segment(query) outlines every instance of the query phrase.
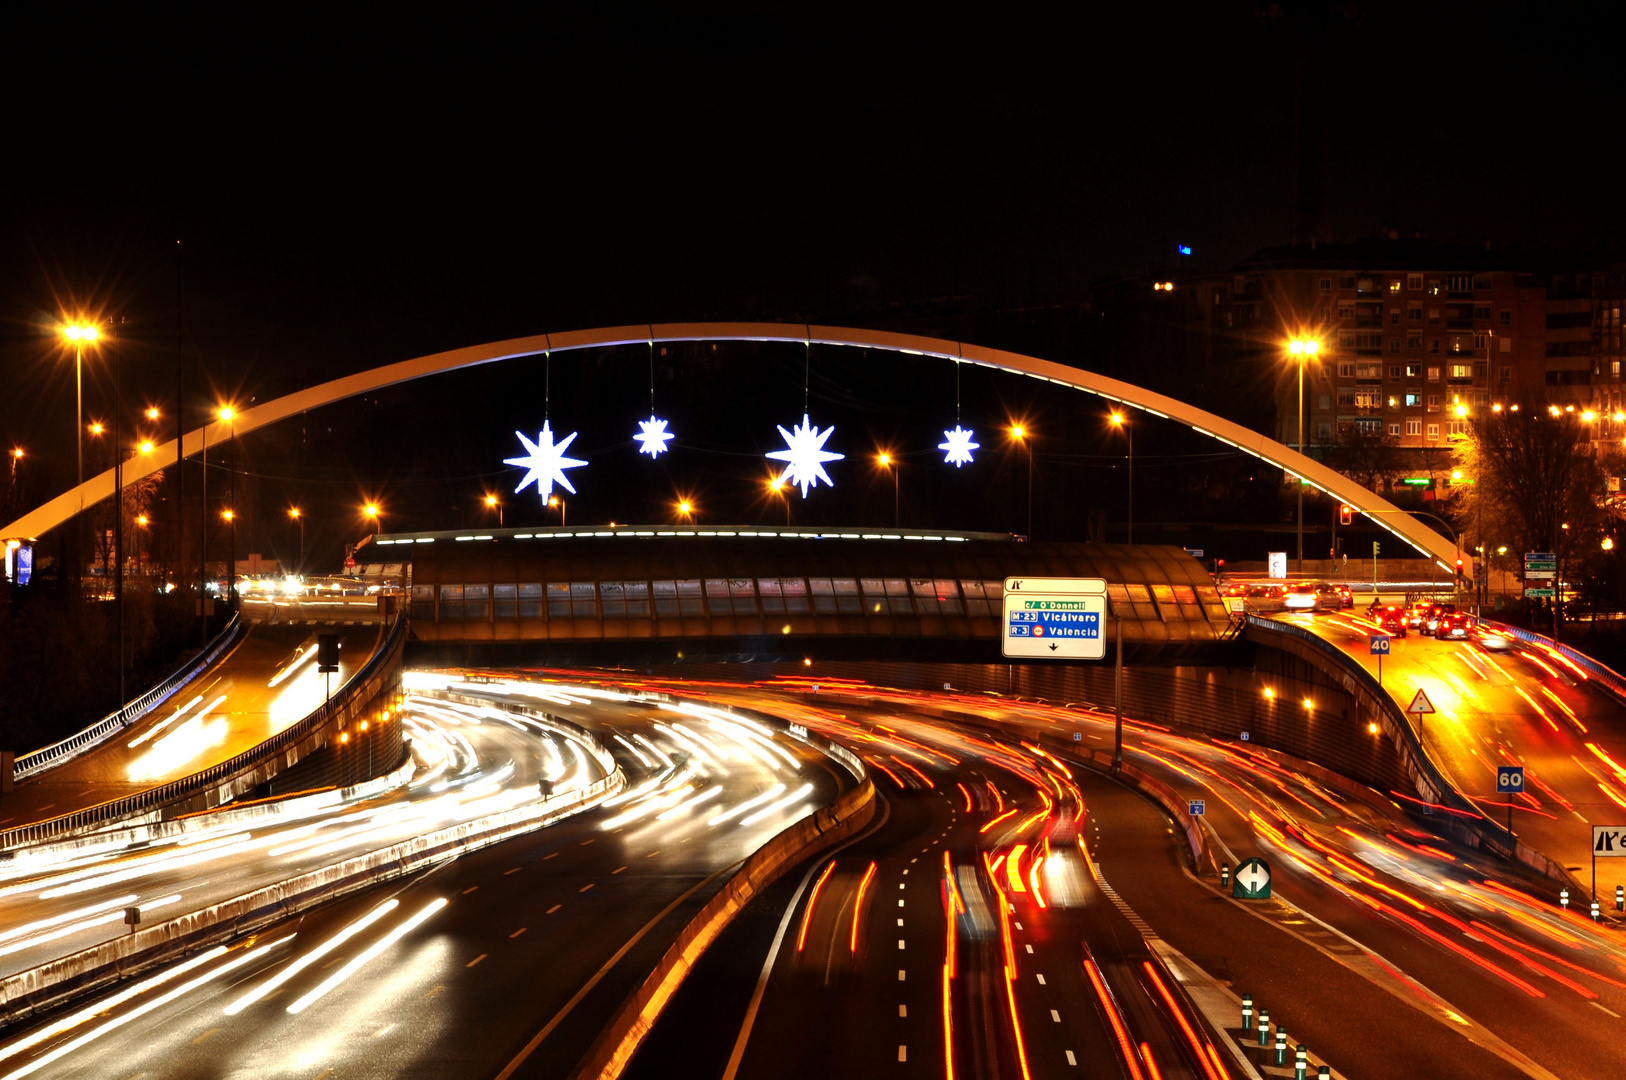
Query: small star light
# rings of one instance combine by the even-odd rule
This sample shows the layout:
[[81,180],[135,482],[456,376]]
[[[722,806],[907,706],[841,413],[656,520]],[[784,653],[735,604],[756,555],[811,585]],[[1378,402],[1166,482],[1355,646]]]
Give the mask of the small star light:
[[542,501],[546,504],[552,492],[552,485],[556,482],[568,492],[575,494],[576,490],[565,477],[563,470],[585,465],[586,461],[563,456],[564,452],[579,433],[572,433],[556,445],[549,425],[546,420],[537,441],[533,442],[520,432],[515,433],[527,450],[527,456],[513,459],[505,459],[504,463],[525,468],[529,471],[515,489],[516,495],[534,481]]
[[658,458],[659,454],[667,450],[666,442],[670,441],[674,436],[666,431],[667,421],[659,419],[652,415],[648,421],[639,421],[640,431],[633,439],[641,444],[639,452],[648,454],[653,458]]
[[954,430],[945,430],[946,442],[939,444],[939,449],[946,452],[945,462],[959,467],[964,464],[972,462],[973,458],[971,451],[980,448],[980,444],[970,441],[975,433],[958,425]]
[[810,423],[808,415],[804,413],[802,424],[788,432],[781,424],[777,428],[787,445],[787,450],[767,453],[768,458],[787,462],[787,467],[782,476],[784,482],[800,488],[805,499],[810,486],[816,486],[821,478],[828,486],[833,486],[833,482],[823,468],[823,462],[844,459],[844,455],[826,451],[822,447],[834,430],[833,426],[820,432]]

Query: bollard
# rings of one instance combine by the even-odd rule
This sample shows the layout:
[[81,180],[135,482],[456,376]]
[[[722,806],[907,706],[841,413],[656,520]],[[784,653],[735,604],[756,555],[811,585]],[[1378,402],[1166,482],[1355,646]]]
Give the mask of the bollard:
[[1251,994],[1244,994],[1242,1000],[1242,1031],[1251,1031],[1253,1027],[1253,999]]
[[1617,912],[1626,911],[1626,886],[1617,885],[1615,893],[1615,904]]
[[1286,1064],[1287,1044],[1287,1033],[1278,1026],[1275,1038],[1274,1065],[1281,1066]]
[[1295,1051],[1295,1080],[1305,1080],[1308,1068],[1308,1054],[1307,1047],[1303,1044],[1297,1044]]
[[1317,1080],[1330,1080],[1330,1066],[1323,1064],[1318,1067]]
[[1569,904],[1569,889],[1566,887],[1561,889],[1560,898],[1560,905],[1563,910],[1567,911]]
[[1268,1009],[1260,1008],[1259,1013],[1258,1046],[1262,1048],[1268,1046],[1268,1040],[1270,1024]]
[[1220,873],[1222,888],[1229,888],[1230,882],[1230,868],[1228,863],[1222,863],[1220,867]]
[[1598,901],[1595,899],[1591,901],[1590,908],[1591,917],[1594,922],[1599,922],[1601,917],[1601,909]]

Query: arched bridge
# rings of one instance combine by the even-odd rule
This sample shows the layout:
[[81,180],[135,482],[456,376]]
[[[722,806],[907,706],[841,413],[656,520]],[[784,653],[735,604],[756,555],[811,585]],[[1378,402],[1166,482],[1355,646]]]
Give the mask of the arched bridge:
[[[240,412],[230,423],[219,421],[184,434],[183,456],[199,455],[205,446],[350,397],[419,378],[508,359],[603,346],[704,341],[779,342],[859,347],[972,364],[1031,377],[1086,392],[1182,424],[1278,467],[1348,504],[1449,571],[1458,555],[1452,543],[1382,497],[1286,445],[1185,402],[1124,382],[1069,366],[1011,352],[942,339],[883,331],[809,325],[723,322],[623,326],[524,337],[448,351],[389,364],[310,387]],[[34,539],[114,493],[114,474],[111,468],[4,526],[0,538]],[[177,459],[173,439],[125,465],[124,484],[133,484]]]

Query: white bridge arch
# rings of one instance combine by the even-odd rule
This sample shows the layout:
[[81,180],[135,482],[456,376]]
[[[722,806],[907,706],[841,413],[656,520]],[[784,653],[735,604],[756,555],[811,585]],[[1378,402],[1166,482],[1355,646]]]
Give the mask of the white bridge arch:
[[[340,400],[410,380],[507,359],[602,346],[703,341],[758,341],[848,346],[935,357],[1020,374],[1079,390],[1185,425],[1280,468],[1354,508],[1449,571],[1459,554],[1453,543],[1390,502],[1288,446],[1197,407],[1134,385],[1068,366],[1015,353],[936,338],[882,331],[809,325],[724,322],[624,326],[531,336],[453,350],[390,364],[317,385],[239,412],[232,422],[219,421],[185,434],[183,446],[187,458],[227,439]],[[114,472],[110,468],[3,527],[0,538],[34,539],[114,493]],[[171,440],[125,464],[124,483],[130,485],[176,460],[175,441]],[[1472,571],[1468,555],[1462,554],[1465,570]]]

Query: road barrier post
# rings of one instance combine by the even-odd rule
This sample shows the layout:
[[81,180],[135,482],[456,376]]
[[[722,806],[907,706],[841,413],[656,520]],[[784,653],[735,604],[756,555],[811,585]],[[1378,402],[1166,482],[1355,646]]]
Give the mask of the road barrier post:
[[1242,1031],[1250,1031],[1253,1029],[1253,999],[1251,994],[1244,994],[1242,1000]]
[[1258,1045],[1262,1048],[1269,1046],[1269,1036],[1270,1022],[1268,1009],[1260,1008],[1259,1013]]
[[1567,912],[1570,896],[1568,888],[1564,886],[1560,893],[1560,905],[1563,910]]
[[1222,889],[1228,889],[1230,886],[1230,868],[1228,863],[1222,863],[1220,867],[1220,872]]
[[1308,1065],[1308,1054],[1307,1047],[1303,1044],[1297,1044],[1295,1051],[1295,1080],[1306,1080]]
[[1601,917],[1601,910],[1599,902],[1594,898],[1590,905],[1590,911],[1592,919],[1595,923],[1600,921]]
[[1277,1067],[1285,1065],[1287,1052],[1287,1033],[1278,1026],[1275,1038],[1274,1063]]
[[1615,893],[1615,905],[1617,912],[1626,911],[1626,886],[1617,885]]
[[1317,1080],[1330,1080],[1330,1066],[1323,1064],[1318,1067]]

